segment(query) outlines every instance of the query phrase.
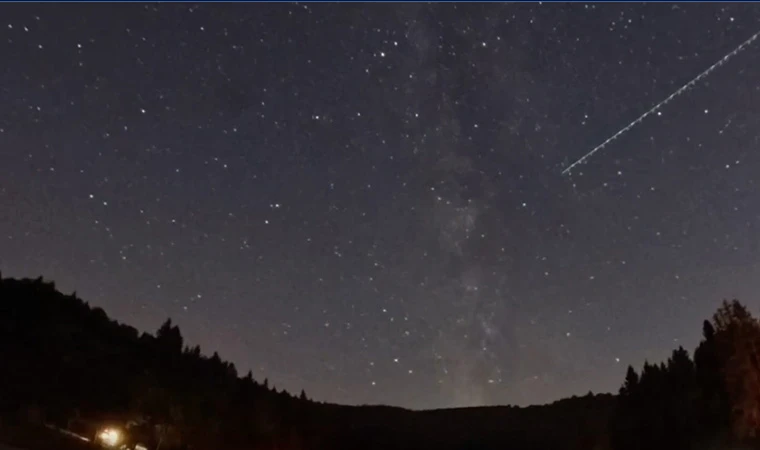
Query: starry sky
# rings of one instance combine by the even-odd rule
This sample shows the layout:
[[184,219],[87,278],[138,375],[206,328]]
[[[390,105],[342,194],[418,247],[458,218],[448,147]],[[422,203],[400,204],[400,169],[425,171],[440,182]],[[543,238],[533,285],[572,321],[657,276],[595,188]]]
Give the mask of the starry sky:
[[234,362],[239,371],[296,393],[303,387],[313,399],[350,404],[380,403],[414,408],[545,403],[570,395],[617,390],[627,365],[660,360],[680,344],[691,350],[698,340],[702,322],[723,298],[737,297],[757,312],[760,283],[759,236],[760,42],[755,42],[568,174],[561,171],[727,54],[760,29],[758,4],[278,4],[4,4],[0,6],[0,264],[4,276],[48,278],[123,322],[152,333],[168,316],[180,325],[187,342]]

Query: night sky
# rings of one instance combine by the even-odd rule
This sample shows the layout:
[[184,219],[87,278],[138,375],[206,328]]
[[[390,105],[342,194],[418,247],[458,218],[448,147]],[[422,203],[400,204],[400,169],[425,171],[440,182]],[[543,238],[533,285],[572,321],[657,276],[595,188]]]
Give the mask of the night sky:
[[760,284],[760,41],[752,44],[565,176],[562,170],[737,47],[760,29],[760,6],[756,4],[541,4],[4,4],[0,6],[0,265],[4,276],[48,278],[119,320],[153,333],[168,316],[180,325],[187,343],[235,362],[238,371],[318,400],[351,404],[380,403],[416,408],[541,403],[572,395],[617,390],[627,365],[660,360],[679,345],[694,349],[702,326],[723,298],[737,297],[757,313]]

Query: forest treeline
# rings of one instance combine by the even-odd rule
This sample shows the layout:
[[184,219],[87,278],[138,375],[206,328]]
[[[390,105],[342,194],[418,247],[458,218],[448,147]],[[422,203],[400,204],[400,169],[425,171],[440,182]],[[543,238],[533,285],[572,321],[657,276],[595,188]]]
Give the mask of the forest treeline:
[[723,301],[711,320],[704,320],[701,340],[692,357],[682,346],[673,351],[667,361],[656,364],[646,362],[638,372],[629,366],[619,394],[615,412],[610,423],[611,444],[614,449],[625,450],[652,448],[685,449],[760,448],[760,322],[737,300]]
[[313,410],[303,391],[297,397],[268,384],[268,380],[258,383],[249,372],[241,377],[233,364],[222,360],[216,352],[210,356],[203,355],[200,348],[187,346],[178,327],[168,320],[152,335],[109,319],[103,309],[91,307],[76,296],[60,294],[53,283],[38,279],[13,280],[0,278],[0,351],[4,367],[13,370],[0,370],[0,409],[5,417],[15,414],[41,416],[40,420],[66,428],[74,422],[82,423],[99,422],[130,426],[129,436],[155,448],[160,441],[162,448],[211,448],[251,448],[250,443],[255,442],[268,449],[273,442],[293,441],[303,438],[295,432],[292,425],[302,423]]
[[243,450],[274,449],[580,449],[716,449],[731,445],[757,446],[760,427],[760,325],[739,301],[723,302],[713,318],[703,324],[703,339],[692,357],[681,347],[667,361],[659,364],[645,363],[640,372],[629,367],[619,394],[588,395],[561,400],[552,404],[522,408],[508,406],[424,411],[378,406],[343,406],[311,401],[303,391],[296,395],[277,389],[266,380],[255,380],[250,372],[241,376],[232,363],[222,360],[218,354],[204,355],[199,347],[186,344],[178,327],[168,320],[153,335],[111,320],[102,309],[88,305],[74,294],[66,295],[56,290],[54,283],[41,279],[0,279],[0,353],[3,363],[0,373],[0,441],[7,426],[52,425],[86,434],[107,423],[126,429],[130,443],[139,442],[151,449]]

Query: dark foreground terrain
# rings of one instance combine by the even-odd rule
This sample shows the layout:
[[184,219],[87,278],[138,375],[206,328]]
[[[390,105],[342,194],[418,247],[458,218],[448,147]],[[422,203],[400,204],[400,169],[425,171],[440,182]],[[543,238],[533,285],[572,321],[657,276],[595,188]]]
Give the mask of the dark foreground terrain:
[[686,351],[678,348],[667,362],[657,365],[646,363],[640,374],[631,367],[619,395],[590,395],[561,400],[549,405],[520,408],[509,406],[422,411],[380,406],[349,407],[312,401],[302,392],[296,396],[253,379],[250,373],[240,377],[233,365],[216,355],[203,355],[199,347],[186,347],[179,329],[168,320],[153,336],[109,319],[103,310],[57,291],[54,284],[41,279],[0,279],[0,349],[5,367],[0,373],[0,444],[31,449],[83,450],[95,446],[52,430],[71,430],[92,441],[105,426],[118,428],[129,448],[218,450],[254,449],[569,449],[672,449],[711,448],[721,442],[753,444],[753,434],[760,426],[752,420],[760,409],[760,386],[752,384],[760,373],[755,350],[760,342],[760,326],[739,302],[724,303],[712,322],[705,322],[705,337],[692,360]]

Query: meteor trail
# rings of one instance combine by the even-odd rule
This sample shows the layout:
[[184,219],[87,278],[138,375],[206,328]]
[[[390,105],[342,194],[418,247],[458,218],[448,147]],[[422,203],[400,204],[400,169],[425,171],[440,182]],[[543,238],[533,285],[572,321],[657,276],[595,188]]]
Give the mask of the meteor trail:
[[729,53],[671,94],[666,98],[655,105],[633,121],[583,156],[570,165],[562,171],[563,175],[567,174],[577,165],[585,161],[597,152],[642,121],[648,116],[656,111],[689,88],[708,75],[714,70],[722,65],[757,39],[760,35],[760,30]]

